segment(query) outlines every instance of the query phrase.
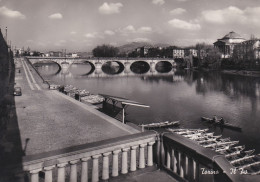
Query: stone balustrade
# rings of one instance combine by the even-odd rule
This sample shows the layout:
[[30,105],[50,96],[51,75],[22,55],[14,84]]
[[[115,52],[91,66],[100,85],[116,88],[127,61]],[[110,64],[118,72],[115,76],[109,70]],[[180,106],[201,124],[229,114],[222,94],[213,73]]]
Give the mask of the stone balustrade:
[[153,159],[153,146],[156,141],[157,135],[155,132],[150,131],[121,137],[114,139],[110,139],[93,143],[45,153],[25,157],[23,164],[24,171],[27,171],[27,175],[29,172],[29,178],[31,182],[39,182],[39,173],[44,173],[44,182],[51,182],[53,181],[64,182],[68,180],[71,182],[75,182],[79,179],[83,182],[91,181],[94,182],[101,180],[108,180],[112,177],[116,177],[120,174],[126,174],[130,171],[136,171],[138,165],[138,168],[144,168],[147,166],[151,166],[154,164]]
[[260,181],[260,175],[251,176],[253,175],[242,175],[238,173],[234,174],[230,173],[234,168],[227,160],[224,155],[221,155],[212,150],[203,147],[199,145],[194,141],[188,139],[180,135],[173,133],[165,133],[161,135],[161,140],[156,143],[160,144],[160,159],[159,164],[161,168],[165,170],[176,179],[179,181],[198,181],[202,182],[215,181],[233,181],[237,182],[250,181]]

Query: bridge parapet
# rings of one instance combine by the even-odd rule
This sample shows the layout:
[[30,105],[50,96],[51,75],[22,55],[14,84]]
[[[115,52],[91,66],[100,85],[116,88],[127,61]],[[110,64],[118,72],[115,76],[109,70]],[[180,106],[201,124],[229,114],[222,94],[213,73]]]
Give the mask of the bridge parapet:
[[[30,175],[31,182],[39,182],[39,173],[45,173],[45,181],[64,181],[66,172],[69,175],[70,181],[77,181],[78,176],[82,182],[88,181],[91,177],[91,181],[99,181],[100,176],[102,180],[108,180],[111,176],[115,177],[119,175],[119,170],[123,174],[127,174],[129,169],[132,171],[136,171],[138,166],[141,169],[147,166],[153,166],[153,145],[156,141],[158,135],[154,132],[145,132],[121,137],[114,139],[110,139],[93,143],[83,145],[46,153],[30,156],[26,156],[23,161],[23,167]],[[89,164],[93,165],[89,167],[93,172],[88,171]],[[80,164],[81,172],[77,169]],[[53,179],[53,176],[57,176],[58,179]],[[112,173],[110,173],[110,168],[112,168]],[[57,171],[57,175],[52,174]],[[138,153],[140,157],[136,157]],[[127,161],[130,157],[130,162]],[[101,167],[98,165],[102,164]]]

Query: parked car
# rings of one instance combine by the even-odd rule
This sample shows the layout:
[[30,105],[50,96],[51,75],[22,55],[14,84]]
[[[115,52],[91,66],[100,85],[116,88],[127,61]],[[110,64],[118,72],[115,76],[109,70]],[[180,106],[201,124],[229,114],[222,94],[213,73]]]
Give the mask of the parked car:
[[21,96],[22,94],[21,87],[14,87],[14,96]]

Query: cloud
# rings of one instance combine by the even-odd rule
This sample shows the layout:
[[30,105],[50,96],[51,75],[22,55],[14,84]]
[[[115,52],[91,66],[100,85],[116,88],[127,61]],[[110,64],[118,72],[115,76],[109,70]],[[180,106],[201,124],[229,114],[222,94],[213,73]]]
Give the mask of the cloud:
[[62,14],[58,13],[57,13],[47,16],[51,19],[62,19],[63,18]]
[[140,38],[128,39],[127,42],[151,42],[151,40],[147,38],[146,38],[138,37]]
[[176,0],[180,2],[185,2],[189,0]]
[[173,19],[169,21],[168,20],[168,24],[173,27],[175,28],[187,30],[200,30],[201,28],[200,24],[196,23],[193,23],[178,19]]
[[4,6],[2,7],[0,7],[0,15],[10,18],[19,19],[24,19],[27,17],[18,11],[15,11],[8,8]]
[[163,0],[153,0],[152,3],[156,5],[162,5],[166,2]]
[[139,33],[148,33],[152,32],[152,28],[150,27],[143,26],[145,27],[141,27],[136,31]]
[[244,11],[243,11],[236,7],[232,6],[229,7],[224,9],[216,10],[208,10],[202,11],[202,17],[205,21],[213,23],[217,23],[222,24],[233,21],[245,21],[245,18]]
[[186,10],[182,8],[177,8],[172,10],[171,9],[170,14],[174,15],[178,15],[182,14],[186,12]]
[[73,35],[77,34],[77,32],[73,31],[71,31],[70,34]]
[[102,38],[100,39],[105,38],[97,32],[93,32],[91,33],[87,33],[83,36],[90,39],[98,38]]
[[99,7],[99,12],[102,14],[113,14],[120,13],[120,8],[124,6],[123,5],[122,3],[109,3],[105,2],[104,4]]
[[105,32],[104,30],[104,34],[109,35],[114,35],[115,33],[115,32],[110,30],[106,30]]

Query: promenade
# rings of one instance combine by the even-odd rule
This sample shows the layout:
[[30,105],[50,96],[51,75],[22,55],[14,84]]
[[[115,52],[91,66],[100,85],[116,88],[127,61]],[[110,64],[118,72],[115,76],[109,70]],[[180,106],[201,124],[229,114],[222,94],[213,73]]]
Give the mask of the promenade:
[[16,86],[22,86],[22,96],[15,97],[16,108],[21,140],[25,155],[30,155],[64,148],[76,145],[84,144],[131,134],[139,132],[135,129],[123,124],[116,120],[96,110],[93,106],[84,104],[77,101],[56,91],[48,90],[47,85],[42,83],[41,78],[37,75],[35,71],[22,57],[21,59],[16,59],[16,69],[20,69],[20,73],[17,73],[15,78],[16,82]]

